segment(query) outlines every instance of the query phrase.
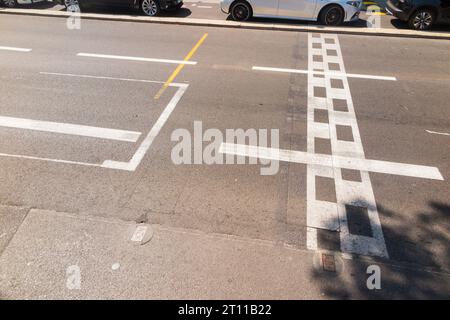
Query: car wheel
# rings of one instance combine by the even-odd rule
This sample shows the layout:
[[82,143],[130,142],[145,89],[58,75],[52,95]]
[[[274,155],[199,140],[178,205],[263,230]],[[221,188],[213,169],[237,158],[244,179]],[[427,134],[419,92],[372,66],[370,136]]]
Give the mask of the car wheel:
[[144,14],[148,16],[157,16],[160,12],[160,8],[158,2],[155,0],[143,0],[141,3],[141,9]]
[[238,1],[232,5],[232,7],[230,11],[232,19],[236,21],[245,21],[251,18],[252,16],[252,10],[250,5],[246,2],[242,1]]
[[410,28],[417,30],[427,30],[431,29],[435,19],[435,16],[433,11],[429,9],[419,9],[411,16],[409,20],[409,24]]
[[15,7],[17,4],[16,0],[3,0],[1,1],[4,5],[5,6],[11,8]]
[[342,24],[344,20],[344,12],[342,8],[340,6],[336,5],[330,5],[322,10],[319,16],[319,20],[321,24],[328,25],[336,26]]

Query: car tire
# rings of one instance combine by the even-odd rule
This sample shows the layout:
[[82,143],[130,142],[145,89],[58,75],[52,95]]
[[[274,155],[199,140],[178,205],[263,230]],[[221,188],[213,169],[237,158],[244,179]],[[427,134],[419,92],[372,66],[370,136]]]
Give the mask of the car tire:
[[15,0],[0,0],[0,3],[4,6],[10,8],[16,7],[17,5],[17,1]]
[[160,14],[161,9],[159,4],[158,1],[154,0],[142,0],[141,3],[141,11],[147,16],[156,16]]
[[245,1],[236,1],[232,6],[230,12],[231,18],[236,21],[246,21],[252,17],[252,9],[249,3]]
[[345,15],[344,10],[338,5],[331,5],[326,7],[320,12],[319,17],[319,22],[324,25],[328,25],[333,26],[341,25],[344,21]]
[[421,9],[419,9],[412,14],[408,22],[409,27],[415,30],[430,30],[433,25],[435,21],[435,14],[432,10],[425,8]]

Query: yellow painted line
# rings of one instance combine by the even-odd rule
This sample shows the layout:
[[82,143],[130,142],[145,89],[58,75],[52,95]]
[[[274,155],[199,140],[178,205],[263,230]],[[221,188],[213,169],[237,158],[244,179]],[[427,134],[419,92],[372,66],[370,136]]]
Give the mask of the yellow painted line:
[[[174,80],[183,68],[184,68],[185,64],[183,63],[182,63],[177,66],[177,67],[170,76],[157,93],[154,98],[155,99],[159,99],[166,89]],[[183,61],[185,62],[190,60],[197,50],[205,40],[207,38],[208,34],[209,33],[205,33],[202,37],[191,50],[186,56]]]
[[378,3],[374,2],[366,1],[368,2],[363,2],[363,4],[368,5],[378,5],[376,4]]

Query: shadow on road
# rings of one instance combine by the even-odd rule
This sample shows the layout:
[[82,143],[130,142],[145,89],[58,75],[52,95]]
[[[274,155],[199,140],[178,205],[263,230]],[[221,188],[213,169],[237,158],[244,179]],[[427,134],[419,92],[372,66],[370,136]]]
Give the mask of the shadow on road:
[[[349,299],[353,298],[372,299],[450,299],[450,293],[449,253],[450,235],[448,226],[450,219],[450,204],[430,200],[428,211],[412,213],[411,219],[405,219],[405,214],[392,211],[379,205],[378,210],[381,220],[389,220],[389,224],[383,224],[383,231],[388,251],[390,256],[390,260],[380,259],[368,259],[363,257],[359,259],[345,260],[345,267],[340,274],[316,269],[311,270],[313,278],[321,284],[322,292],[328,297],[336,299]],[[378,264],[381,270],[381,290],[368,290],[366,283],[368,276],[367,267],[372,264]],[[354,201],[357,203],[361,206],[361,201]]]

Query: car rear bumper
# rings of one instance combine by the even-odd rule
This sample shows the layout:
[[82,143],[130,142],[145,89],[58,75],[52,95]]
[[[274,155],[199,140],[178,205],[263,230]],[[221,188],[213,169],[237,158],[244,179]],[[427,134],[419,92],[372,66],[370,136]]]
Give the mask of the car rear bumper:
[[395,5],[393,4],[391,0],[388,0],[386,4],[386,11],[390,14],[398,18],[403,21],[407,21],[409,18],[409,12],[405,12],[405,11],[399,8]]
[[345,17],[344,21],[347,22],[355,21],[359,19],[360,11],[361,10],[360,7],[356,7],[348,4],[343,4],[343,5],[345,12]]
[[223,13],[228,14],[229,14],[230,10],[230,6],[233,0],[221,0],[220,3],[220,8]]

